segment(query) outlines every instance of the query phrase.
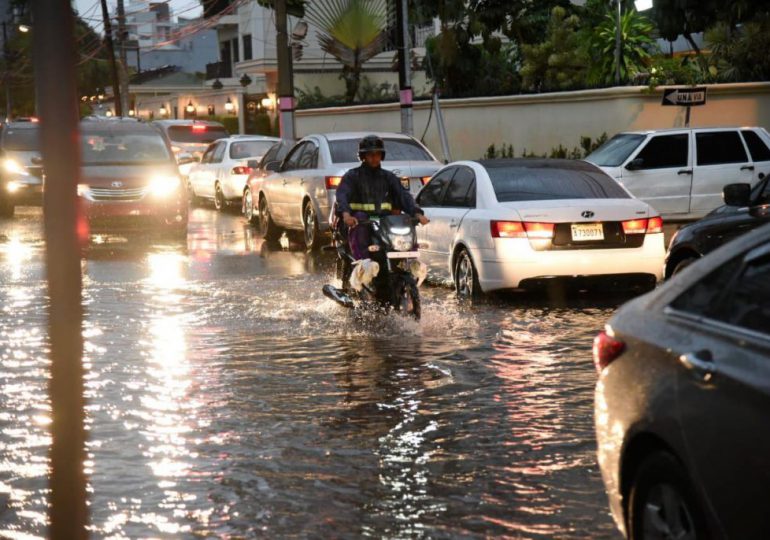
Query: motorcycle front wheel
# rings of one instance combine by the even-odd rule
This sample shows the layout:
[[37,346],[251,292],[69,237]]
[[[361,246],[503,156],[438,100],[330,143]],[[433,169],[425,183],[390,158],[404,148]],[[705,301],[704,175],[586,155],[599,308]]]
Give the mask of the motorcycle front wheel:
[[419,290],[415,282],[400,277],[397,281],[394,293],[394,308],[403,315],[419,320],[421,316],[421,304]]

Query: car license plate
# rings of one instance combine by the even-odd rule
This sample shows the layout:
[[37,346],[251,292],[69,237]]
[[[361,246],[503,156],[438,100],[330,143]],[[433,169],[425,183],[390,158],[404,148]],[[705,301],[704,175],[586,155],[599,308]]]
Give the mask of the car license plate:
[[599,241],[604,240],[603,227],[602,223],[593,223],[589,224],[571,224],[571,230],[572,240],[577,242],[582,241]]

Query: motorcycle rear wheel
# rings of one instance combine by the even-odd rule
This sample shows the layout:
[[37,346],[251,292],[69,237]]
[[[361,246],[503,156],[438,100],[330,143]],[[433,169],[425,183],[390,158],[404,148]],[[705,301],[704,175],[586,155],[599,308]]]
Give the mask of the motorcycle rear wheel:
[[404,279],[398,279],[394,296],[395,301],[394,305],[395,309],[403,315],[411,317],[417,320],[421,319],[421,304],[419,290],[415,282]]

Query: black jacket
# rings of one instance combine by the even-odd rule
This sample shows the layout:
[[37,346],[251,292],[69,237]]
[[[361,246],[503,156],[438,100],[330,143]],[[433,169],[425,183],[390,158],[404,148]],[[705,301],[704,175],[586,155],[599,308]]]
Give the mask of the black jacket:
[[337,213],[347,212],[351,214],[361,211],[376,215],[389,213],[393,210],[400,210],[413,217],[422,211],[416,204],[410,192],[403,187],[398,177],[390,171],[382,168],[372,168],[363,163],[359,167],[351,169],[344,175],[336,191]]

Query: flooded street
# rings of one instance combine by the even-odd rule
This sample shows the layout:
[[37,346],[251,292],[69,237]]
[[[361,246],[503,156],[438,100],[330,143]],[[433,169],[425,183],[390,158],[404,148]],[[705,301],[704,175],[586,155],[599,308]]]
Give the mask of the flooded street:
[[[355,318],[323,297],[320,287],[333,277],[332,254],[308,255],[304,251],[269,249],[241,217],[198,208],[191,213],[187,246],[100,238],[83,262],[85,316],[88,458],[91,524],[94,538],[358,538],[481,538],[487,536],[547,539],[619,538],[611,521],[595,455],[591,342],[619,302],[593,297],[557,304],[534,298],[506,297],[472,308],[458,305],[449,289],[424,286],[423,319],[420,323],[378,316]],[[46,304],[41,210],[22,207],[14,219],[0,221],[0,431],[0,536],[24,539],[45,536],[48,438]]]

